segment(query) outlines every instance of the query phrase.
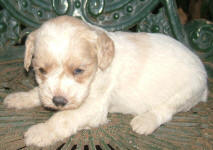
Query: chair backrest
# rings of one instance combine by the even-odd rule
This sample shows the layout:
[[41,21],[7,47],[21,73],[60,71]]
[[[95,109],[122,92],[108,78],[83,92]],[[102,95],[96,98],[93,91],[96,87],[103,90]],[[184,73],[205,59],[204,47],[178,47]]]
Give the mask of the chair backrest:
[[207,55],[213,48],[213,33],[212,24],[210,24],[205,21],[194,21],[185,25],[182,25],[178,16],[176,4],[174,0],[102,0],[15,0],[0,0],[0,4],[3,8],[0,12],[0,47],[2,52],[4,48],[13,45],[20,45],[24,44],[25,36],[35,28],[39,27],[42,22],[51,18],[61,15],[69,15],[78,17],[92,24],[97,25],[111,31],[115,31],[120,30],[136,32],[160,32],[171,36],[184,43],[193,49],[199,50]]

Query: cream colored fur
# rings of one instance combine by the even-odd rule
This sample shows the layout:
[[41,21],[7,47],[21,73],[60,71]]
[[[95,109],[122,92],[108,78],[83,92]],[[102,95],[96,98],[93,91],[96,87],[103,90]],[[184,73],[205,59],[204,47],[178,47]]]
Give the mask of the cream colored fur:
[[[95,127],[107,122],[107,116],[108,112],[116,112],[135,115],[130,124],[135,132],[146,135],[151,133],[162,124],[172,119],[173,115],[181,111],[186,111],[198,103],[207,100],[207,75],[203,65],[198,57],[182,44],[168,36],[162,34],[140,33],[110,32],[105,31],[94,26],[88,25],[75,18],[66,16],[62,16],[48,21],[42,25],[39,29],[30,34],[26,42],[25,67],[27,71],[32,61],[36,76],[39,86],[28,92],[12,93],[5,98],[4,103],[10,108],[29,108],[41,105],[55,109],[62,110],[54,114],[48,121],[32,126],[25,134],[25,141],[27,145],[35,145],[41,147],[53,144],[58,141],[68,137],[85,128]],[[59,107],[54,104],[52,100],[54,96],[61,96],[65,97],[68,103],[63,107]],[[77,75],[74,73],[77,67],[85,71]]]

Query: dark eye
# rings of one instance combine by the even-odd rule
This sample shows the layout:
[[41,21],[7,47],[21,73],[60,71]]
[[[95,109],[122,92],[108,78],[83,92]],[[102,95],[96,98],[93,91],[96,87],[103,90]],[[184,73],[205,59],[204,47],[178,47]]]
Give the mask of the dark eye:
[[41,74],[46,74],[47,73],[44,68],[40,68],[38,69]]
[[75,75],[81,74],[85,71],[82,69],[78,68],[74,70],[73,73]]

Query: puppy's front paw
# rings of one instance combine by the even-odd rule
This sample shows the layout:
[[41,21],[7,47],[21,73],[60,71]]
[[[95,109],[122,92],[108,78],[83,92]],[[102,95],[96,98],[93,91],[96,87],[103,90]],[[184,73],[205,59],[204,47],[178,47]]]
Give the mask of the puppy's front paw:
[[27,94],[24,92],[19,92],[17,93],[13,93],[8,95],[4,100],[4,105],[5,105],[9,108],[14,108],[21,109],[27,107],[26,104],[25,102],[24,104],[26,97],[27,99]]
[[36,125],[35,125],[29,128],[27,132],[26,132],[24,136],[25,138],[25,143],[27,146],[32,145],[40,147],[44,147],[52,144],[57,140],[56,136],[52,130],[51,132],[51,127],[47,126],[49,125],[45,123],[41,123]]
[[130,124],[132,127],[133,131],[134,131],[139,134],[143,134],[146,135],[150,134],[159,126],[157,122],[157,119],[155,115],[149,112],[148,112],[146,113],[145,113],[141,115],[137,116],[134,118],[133,119]]
[[19,92],[10,94],[5,98],[3,103],[9,108],[23,109],[30,108],[37,106],[41,105],[40,104],[40,101],[38,97],[38,92],[37,94],[35,90],[32,90],[28,92]]

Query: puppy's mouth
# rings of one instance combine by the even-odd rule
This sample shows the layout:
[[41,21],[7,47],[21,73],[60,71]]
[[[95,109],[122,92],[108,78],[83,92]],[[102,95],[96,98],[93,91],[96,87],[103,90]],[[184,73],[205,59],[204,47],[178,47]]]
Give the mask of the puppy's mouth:
[[46,110],[55,112],[59,110],[57,109],[52,107],[44,106],[44,107]]
[[68,110],[75,109],[79,108],[81,104],[71,103],[72,104],[68,104],[64,106],[57,106],[57,109],[60,110]]
[[45,106],[44,104],[45,109],[51,111],[56,111],[69,110],[76,109],[80,107],[80,103],[79,105],[75,104],[68,104],[65,106],[54,106],[56,105],[49,106]]

